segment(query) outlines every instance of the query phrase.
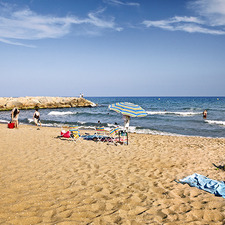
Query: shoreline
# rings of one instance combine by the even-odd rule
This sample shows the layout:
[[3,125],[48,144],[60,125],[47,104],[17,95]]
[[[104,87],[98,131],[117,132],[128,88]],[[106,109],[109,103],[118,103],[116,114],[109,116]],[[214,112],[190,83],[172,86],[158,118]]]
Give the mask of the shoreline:
[[[224,131],[225,124],[223,112],[223,101],[212,101],[209,99],[200,100],[199,98],[195,99],[189,98],[185,100],[168,98],[160,102],[156,99],[148,98],[144,99],[135,98],[137,99],[127,98],[95,98],[94,97],[89,99],[97,103],[99,107],[92,108],[79,108],[43,109],[40,111],[42,124],[48,126],[77,125],[85,129],[92,129],[95,127],[99,126],[98,120],[107,129],[113,128],[115,123],[122,127],[123,123],[122,115],[108,109],[110,103],[120,101],[134,102],[142,106],[148,114],[146,117],[140,118],[132,118],[129,131],[132,133],[141,133],[171,136],[195,136],[213,138],[225,138]],[[33,111],[27,110],[21,110],[21,113],[19,117],[19,122],[26,124],[32,124]],[[207,120],[203,119],[202,112],[206,105],[211,105],[208,114]],[[9,120],[9,112],[0,112],[1,121],[5,122]]]
[[[166,134],[159,134],[161,133],[157,134],[151,133],[128,132],[128,134],[139,134],[148,135],[159,136],[163,136],[180,137],[196,137],[200,138],[217,139],[225,139],[225,137],[212,137],[198,136],[186,135],[170,133]],[[94,132],[95,130],[96,129],[84,128],[79,128],[79,130],[88,131]],[[29,124],[19,123],[19,126],[26,126],[30,127],[28,126],[36,127],[35,125],[31,124]],[[42,127],[51,128],[60,128],[63,126],[50,126],[42,125]],[[6,128],[9,121],[3,122],[0,121],[0,125],[3,124],[7,125],[6,126]],[[68,125],[62,125],[65,126],[70,126]],[[109,129],[107,130],[105,131],[107,131],[111,130]]]

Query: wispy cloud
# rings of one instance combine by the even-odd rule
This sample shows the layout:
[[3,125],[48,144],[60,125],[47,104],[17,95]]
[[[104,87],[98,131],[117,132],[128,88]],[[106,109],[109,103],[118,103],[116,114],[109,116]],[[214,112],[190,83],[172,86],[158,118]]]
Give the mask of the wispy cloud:
[[143,24],[147,27],[155,27],[171,31],[183,31],[191,33],[201,33],[210,34],[225,35],[225,0],[194,0],[190,1],[188,5],[190,9],[194,11],[197,15],[196,17],[178,16],[173,17],[166,20],[160,20],[156,21],[148,20],[143,21]]
[[12,45],[22,46],[27,47],[34,48],[37,46],[25,44],[18,42],[12,41],[5,39],[0,38],[0,42]]
[[99,17],[105,10],[106,9],[102,9],[95,12],[92,12],[88,14],[88,18],[80,21],[83,21],[80,23],[84,23],[91,24],[97,27],[102,28],[115,29],[113,30],[121,31],[122,29],[121,27],[117,27],[114,22],[114,18],[112,18],[109,20],[105,20]]
[[208,24],[209,24],[212,26],[221,26],[225,25],[225,1],[223,0],[194,0],[196,1],[191,1],[189,4],[190,8],[192,9],[200,15],[198,16],[200,16],[204,17]]
[[122,6],[136,6],[136,7],[140,6],[140,4],[136,2],[126,2],[118,0],[103,0],[105,3],[113,5]]
[[36,40],[50,38],[58,38],[62,37],[75,30],[76,30],[76,25],[81,25],[83,26],[88,25],[92,29],[94,28],[99,30],[106,29],[112,29],[117,31],[121,31],[123,29],[115,25],[114,18],[109,18],[105,19],[103,16],[104,9],[99,10],[95,12],[91,12],[84,18],[79,18],[74,16],[58,17],[46,15],[40,15],[34,12],[27,8],[20,10],[16,10],[12,5],[2,4],[0,6],[0,42],[4,42],[4,43],[24,46],[33,47],[32,45],[27,45],[19,42],[23,40]]

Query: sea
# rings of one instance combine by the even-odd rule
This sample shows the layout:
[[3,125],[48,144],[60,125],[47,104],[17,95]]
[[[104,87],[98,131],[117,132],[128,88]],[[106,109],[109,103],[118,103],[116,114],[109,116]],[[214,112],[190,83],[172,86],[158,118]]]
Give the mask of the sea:
[[[118,102],[130,102],[138,105],[147,111],[147,117],[131,118],[130,123],[129,132],[134,133],[138,133],[158,135],[185,136],[197,136],[204,137],[225,138],[225,97],[85,97],[97,105],[95,107],[73,108],[45,109],[39,109],[41,116],[41,121],[43,126],[51,127],[72,126],[78,125],[82,129],[94,129],[99,126],[104,126],[106,130],[109,130],[116,126],[123,128],[124,122],[121,114],[108,109],[108,105]],[[32,117],[33,117],[34,110],[21,110],[19,117],[19,124],[34,124]],[[0,123],[8,123],[10,120],[10,111],[0,111]],[[206,119],[203,118],[203,110],[207,110],[208,114]]]

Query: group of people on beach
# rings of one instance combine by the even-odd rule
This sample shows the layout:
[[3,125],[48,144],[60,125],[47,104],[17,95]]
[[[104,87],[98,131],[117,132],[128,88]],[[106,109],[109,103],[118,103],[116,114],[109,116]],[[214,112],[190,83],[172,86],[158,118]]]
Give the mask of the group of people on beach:
[[[17,128],[18,128],[18,120],[20,111],[16,106],[11,112],[11,123],[14,123],[14,127]],[[41,127],[40,115],[40,111],[39,113],[38,108],[35,108],[35,111],[33,115],[33,119],[36,126],[38,126],[38,122]]]

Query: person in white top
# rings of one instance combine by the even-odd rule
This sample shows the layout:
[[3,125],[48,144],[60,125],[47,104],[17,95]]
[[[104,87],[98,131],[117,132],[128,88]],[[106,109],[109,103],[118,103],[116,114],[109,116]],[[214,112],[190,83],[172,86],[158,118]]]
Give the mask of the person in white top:
[[124,118],[124,126],[126,130],[127,133],[128,131],[130,120],[130,116],[125,115],[123,118]]
[[37,127],[39,122],[40,126],[41,126],[40,118],[40,114],[38,110],[38,108],[36,108],[36,110],[34,114],[33,115],[34,122],[36,125]]

